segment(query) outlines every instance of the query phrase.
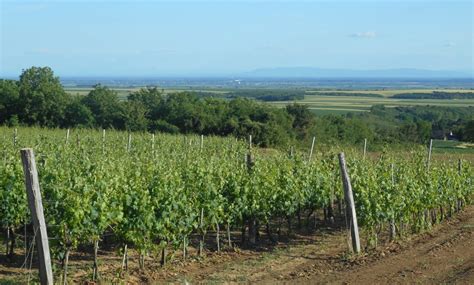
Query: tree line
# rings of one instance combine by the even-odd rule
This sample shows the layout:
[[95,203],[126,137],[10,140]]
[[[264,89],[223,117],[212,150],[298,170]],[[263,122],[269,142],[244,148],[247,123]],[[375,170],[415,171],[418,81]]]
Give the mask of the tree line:
[[448,99],[446,100],[455,99],[474,99],[474,92],[448,92],[438,91],[434,91],[430,93],[419,93],[421,92],[415,93],[402,93],[393,95],[392,98],[401,99]]
[[[54,128],[111,128],[120,130],[212,135],[225,136],[231,135],[242,138],[252,135],[256,144],[263,146],[287,146],[291,144],[306,143],[315,135],[319,143],[335,143],[360,144],[366,137],[374,144],[397,143],[423,143],[433,135],[434,130],[450,131],[454,129],[461,139],[474,140],[474,125],[472,108],[455,108],[447,109],[428,107],[387,108],[375,105],[369,113],[359,114],[315,116],[306,106],[296,103],[280,109],[247,98],[237,97],[230,99],[215,98],[192,92],[182,92],[167,94],[156,87],[149,87],[130,93],[126,100],[120,100],[116,91],[98,84],[85,96],[67,94],[60,81],[49,67],[32,67],[23,71],[18,80],[0,80],[0,123],[11,126],[20,125],[30,125]],[[266,95],[259,93],[257,97]]]

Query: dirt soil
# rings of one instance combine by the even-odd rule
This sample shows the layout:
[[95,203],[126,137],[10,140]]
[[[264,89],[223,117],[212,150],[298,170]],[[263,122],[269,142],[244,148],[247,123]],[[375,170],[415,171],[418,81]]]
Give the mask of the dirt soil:
[[[123,277],[130,283],[174,283],[178,284],[197,283],[213,283],[304,284],[411,284],[415,283],[430,284],[474,284],[474,206],[471,205],[454,217],[436,226],[429,231],[394,243],[383,242],[376,250],[371,250],[359,256],[348,255],[346,231],[324,228],[312,235],[298,235],[290,243],[282,243],[270,249],[262,247],[257,250],[245,250],[229,251],[218,253],[210,252],[203,258],[191,257],[184,263],[178,253],[164,269],[158,265],[158,256],[147,258],[145,270],[139,270],[134,260],[138,258],[131,253],[128,273]],[[121,259],[116,252],[103,250],[100,257],[101,263],[100,269],[104,281],[112,282],[118,281]],[[71,261],[71,276],[73,282],[82,283],[90,278],[90,258],[88,254],[75,254]],[[0,280],[24,282],[29,272],[0,262]],[[195,252],[189,252],[190,256],[195,256]]]
[[264,283],[268,284],[283,283],[313,284],[318,283],[357,284],[411,284],[415,283],[434,284],[448,283],[463,284],[474,284],[474,208],[472,205],[455,217],[435,227],[429,232],[415,236],[410,240],[394,243],[388,243],[377,250],[356,258],[346,258],[347,246],[345,233],[337,233],[325,234],[317,238],[312,244],[291,246],[286,249],[278,250],[268,256],[262,255],[258,257],[251,256],[238,261],[232,260],[224,262],[210,268],[203,268],[198,272],[191,272],[187,274],[189,279],[201,282],[211,281],[228,283],[237,282]]

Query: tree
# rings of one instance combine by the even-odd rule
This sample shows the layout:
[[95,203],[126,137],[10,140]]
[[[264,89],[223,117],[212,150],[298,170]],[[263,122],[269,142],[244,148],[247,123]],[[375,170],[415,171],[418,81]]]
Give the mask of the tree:
[[161,118],[162,108],[163,99],[162,92],[155,87],[148,87],[146,88],[142,88],[136,92],[132,92],[128,97],[128,101],[140,103],[147,109],[146,117],[150,120],[157,120]]
[[294,103],[293,105],[288,105],[286,108],[286,112],[293,118],[293,122],[292,127],[296,130],[298,139],[304,140],[308,135],[310,129],[314,123],[315,117],[313,113],[309,110],[307,106],[299,104]]
[[474,120],[469,120],[462,128],[462,140],[465,141],[474,142]]
[[61,126],[64,127],[93,127],[95,123],[94,121],[94,117],[91,111],[87,106],[82,103],[80,98],[76,97],[71,100],[67,106],[65,110],[65,118]]
[[110,128],[125,129],[125,122],[124,109],[121,103],[118,98],[117,92],[99,84],[95,86],[93,90],[91,90],[87,96],[83,98],[82,103],[90,109],[93,115],[97,125],[103,128]]
[[48,67],[33,67],[24,70],[20,76],[19,85],[19,116],[21,121],[31,125],[37,124],[42,126],[55,127],[59,125],[64,118],[64,111],[68,100],[68,96],[64,90],[60,82],[58,77],[55,77],[53,71]]
[[124,107],[125,113],[125,128],[129,131],[145,131],[148,129],[149,121],[147,118],[147,114],[148,110],[143,103],[136,101],[126,102],[125,109]]
[[19,91],[18,82],[13,80],[5,80],[1,79],[0,82],[0,123],[4,123],[8,121],[11,117],[16,115],[18,111],[19,95]]

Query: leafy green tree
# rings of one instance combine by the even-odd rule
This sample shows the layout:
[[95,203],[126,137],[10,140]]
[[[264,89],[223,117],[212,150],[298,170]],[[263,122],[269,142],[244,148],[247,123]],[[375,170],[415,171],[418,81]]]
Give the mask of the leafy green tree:
[[469,120],[462,128],[462,140],[465,141],[474,142],[474,120]]
[[297,133],[298,139],[307,139],[310,129],[314,124],[315,116],[311,112],[307,106],[300,104],[293,103],[295,104],[289,105],[286,107],[286,111],[293,119],[292,127],[294,128]]
[[59,125],[64,118],[64,111],[68,100],[68,96],[64,90],[58,78],[49,67],[33,67],[24,70],[20,76],[19,85],[19,116],[21,121],[31,125],[37,124],[43,126],[55,127]]
[[128,101],[137,103],[141,103],[147,110],[146,117],[150,120],[157,120],[161,118],[163,98],[162,92],[156,87],[149,87],[145,88],[142,88],[136,92],[132,92],[128,97]]
[[202,115],[203,115],[202,105],[199,99],[195,94],[187,92],[169,94],[163,106],[163,117],[167,122],[176,126],[184,133],[201,133],[204,128]]
[[19,91],[18,82],[13,80],[5,80],[1,79],[0,82],[0,123],[4,123],[8,121],[12,116],[16,115],[18,111]]
[[93,127],[95,122],[93,115],[91,111],[87,106],[82,103],[80,98],[77,97],[72,99],[65,109],[65,118],[62,124],[61,123],[62,127]]
[[147,118],[147,114],[148,110],[143,103],[136,101],[126,102],[124,109],[125,113],[125,128],[129,131],[145,131],[148,129],[149,121]]
[[178,127],[167,122],[163,120],[157,120],[150,123],[150,129],[152,132],[156,131],[174,134],[178,134],[180,130],[179,129]]
[[88,95],[84,97],[82,101],[91,111],[95,119],[97,125],[103,128],[111,128],[124,129],[125,123],[124,109],[118,97],[117,92],[99,84],[99,85],[94,86],[94,89],[90,91]]

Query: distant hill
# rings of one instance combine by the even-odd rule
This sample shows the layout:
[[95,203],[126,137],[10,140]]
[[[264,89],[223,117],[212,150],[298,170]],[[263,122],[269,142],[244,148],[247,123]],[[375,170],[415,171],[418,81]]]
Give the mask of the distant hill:
[[242,77],[278,78],[472,78],[473,74],[468,72],[456,71],[429,70],[408,68],[400,69],[365,70],[335,69],[328,69],[308,67],[278,67],[276,68],[264,68],[255,70],[241,74]]

